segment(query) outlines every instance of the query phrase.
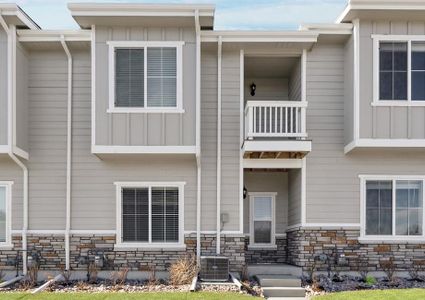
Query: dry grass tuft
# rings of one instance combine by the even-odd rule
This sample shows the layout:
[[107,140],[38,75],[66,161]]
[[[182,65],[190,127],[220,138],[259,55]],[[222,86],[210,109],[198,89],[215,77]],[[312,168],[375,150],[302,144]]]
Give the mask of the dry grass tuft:
[[191,284],[192,280],[198,273],[198,267],[197,262],[195,256],[190,255],[183,258],[181,258],[171,265],[169,269],[170,277],[170,284],[177,286],[178,285]]

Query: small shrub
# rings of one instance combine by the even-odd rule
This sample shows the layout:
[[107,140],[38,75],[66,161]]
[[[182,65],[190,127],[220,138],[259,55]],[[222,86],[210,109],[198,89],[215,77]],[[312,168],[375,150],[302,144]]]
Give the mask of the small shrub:
[[32,287],[36,285],[38,281],[38,277],[39,265],[38,263],[34,261],[28,269],[27,272],[27,279],[29,283]]
[[121,285],[125,284],[129,270],[129,268],[125,268],[119,271],[115,271],[111,273],[111,280],[112,284],[117,285]]
[[366,282],[366,280],[368,273],[368,264],[367,259],[363,258],[360,258],[358,262],[358,271],[363,282]]
[[408,270],[409,275],[412,280],[421,281],[423,281],[423,276],[421,276],[421,272],[425,271],[424,270],[425,261],[421,260],[419,261],[413,261],[412,265],[411,266]]
[[98,270],[98,269],[97,265],[93,262],[90,262],[88,266],[88,281],[89,283],[93,283],[97,282]]
[[72,274],[73,273],[69,270],[66,270],[64,266],[61,266],[60,269],[60,273],[62,276],[65,284],[69,284]]
[[387,278],[390,282],[393,282],[394,278],[395,270],[394,258],[390,256],[389,260],[383,261],[380,262],[381,267],[386,274]]
[[307,274],[308,278],[307,279],[310,283],[314,283],[315,279],[315,274],[316,268],[317,263],[315,258],[310,266],[308,266],[307,270]]
[[3,282],[6,275],[4,271],[2,270],[0,270],[0,283]]
[[249,281],[249,278],[248,269],[246,265],[244,265],[241,272],[241,281],[245,282]]
[[148,280],[147,284],[150,285],[156,285],[157,281],[156,274],[156,269],[155,265],[152,265],[148,267],[148,274],[149,272]]
[[377,282],[376,278],[370,275],[369,275],[367,276],[366,276],[364,281],[367,285],[372,286],[376,284]]
[[169,269],[170,277],[170,283],[175,286],[179,285],[190,284],[192,280],[198,273],[198,268],[196,258],[193,256],[185,256],[187,257],[181,258],[172,264]]

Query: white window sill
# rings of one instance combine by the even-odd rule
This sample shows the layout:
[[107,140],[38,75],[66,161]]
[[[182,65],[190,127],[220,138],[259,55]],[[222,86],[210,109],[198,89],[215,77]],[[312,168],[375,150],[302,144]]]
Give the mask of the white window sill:
[[170,113],[181,114],[185,113],[185,109],[175,108],[109,108],[108,110],[107,108],[107,113]]
[[402,100],[403,101],[397,100],[392,101],[390,100],[378,100],[371,103],[371,106],[380,107],[393,107],[391,106],[398,107],[424,107],[425,105],[425,101],[416,100],[412,101]]
[[184,244],[153,244],[133,243],[135,244],[129,243],[122,243],[120,244],[115,244],[114,247],[114,251],[164,251],[162,250],[169,251],[185,251],[186,249],[186,245]]
[[0,242],[0,250],[8,251],[9,250],[13,250],[13,245],[11,244],[1,244]]
[[420,236],[416,237],[406,237],[400,236],[398,237],[390,236],[388,237],[359,237],[358,239],[359,243],[370,244],[378,244],[376,243],[385,244],[425,244],[425,237]]
[[277,250],[277,245],[273,244],[269,245],[248,245],[248,250]]

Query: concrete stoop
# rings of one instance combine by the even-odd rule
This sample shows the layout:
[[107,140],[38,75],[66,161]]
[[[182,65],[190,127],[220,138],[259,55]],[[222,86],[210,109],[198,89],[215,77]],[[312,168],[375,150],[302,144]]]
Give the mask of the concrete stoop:
[[256,277],[262,287],[264,296],[268,299],[275,300],[298,300],[305,299],[305,289],[301,287],[301,281],[299,277],[292,275],[285,274],[281,275],[273,274],[267,275],[256,275]]

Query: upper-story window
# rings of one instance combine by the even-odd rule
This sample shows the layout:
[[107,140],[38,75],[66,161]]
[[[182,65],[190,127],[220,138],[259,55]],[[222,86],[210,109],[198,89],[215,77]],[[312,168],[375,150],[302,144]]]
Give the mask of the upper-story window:
[[375,88],[374,103],[378,105],[380,104],[399,105],[425,105],[425,36],[422,40],[415,36],[373,36],[375,43],[374,49],[375,53],[374,57],[375,73]]
[[110,81],[109,85],[110,89],[110,103],[109,112],[177,112],[182,111],[182,50],[183,42],[108,42],[110,49],[109,57],[110,69]]

